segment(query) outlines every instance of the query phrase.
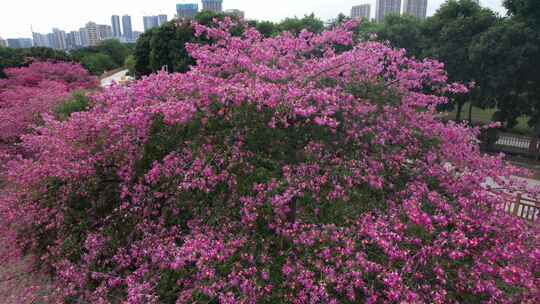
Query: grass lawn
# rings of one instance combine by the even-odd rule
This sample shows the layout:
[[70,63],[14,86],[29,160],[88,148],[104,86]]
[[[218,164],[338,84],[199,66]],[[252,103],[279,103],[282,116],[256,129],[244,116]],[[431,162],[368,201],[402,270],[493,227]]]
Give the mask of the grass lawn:
[[[498,109],[481,109],[473,106],[472,115],[472,119],[473,123],[491,123],[493,115]],[[508,130],[514,133],[527,134],[532,133],[532,129],[527,124],[528,120],[528,116],[523,116],[518,118],[518,123],[514,129]],[[465,104],[462,111],[461,116],[461,120],[467,120],[468,118],[469,104]],[[447,113],[447,117],[450,119],[454,119],[456,115],[456,110]]]

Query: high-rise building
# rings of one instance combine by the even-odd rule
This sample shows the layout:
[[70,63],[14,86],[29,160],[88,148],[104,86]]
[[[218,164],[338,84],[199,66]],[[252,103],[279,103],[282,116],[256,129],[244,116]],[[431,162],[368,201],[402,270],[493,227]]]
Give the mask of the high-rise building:
[[48,47],[53,48],[54,48],[54,45],[55,37],[54,33],[46,33],[48,34],[44,34],[46,35],[46,39],[48,43]]
[[176,7],[177,14],[177,18],[181,19],[186,20],[192,19],[197,15],[199,8],[197,3],[185,3],[183,4],[177,4]]
[[83,46],[83,40],[80,31],[71,31],[72,37],[73,35],[74,44],[75,48],[78,48]]
[[52,48],[59,50],[66,50],[67,48],[66,39],[66,35],[65,31],[55,28],[53,28],[51,44]]
[[76,48],[75,37],[73,33],[75,32],[68,32],[70,33],[66,33],[66,46],[68,50],[72,50]]
[[371,13],[371,5],[369,4],[360,4],[362,5],[357,5],[352,7],[351,12],[351,18],[356,19],[370,19]]
[[168,22],[168,16],[164,14],[162,14],[157,16],[158,22],[158,26],[160,26]]
[[241,10],[237,9],[229,9],[224,12],[227,14],[233,16],[239,19],[239,20],[243,20],[245,17],[245,12]]
[[120,18],[118,15],[114,15],[111,17],[111,21],[113,36],[118,38],[122,37],[122,34],[120,22]]
[[113,32],[111,26],[98,24],[97,26],[98,34],[98,40],[100,40],[100,41],[109,39],[113,38]]
[[8,47],[13,48],[19,49],[24,48],[31,48],[33,45],[32,39],[30,38],[15,38],[13,39],[7,39],[7,43]]
[[428,0],[404,0],[404,3],[403,14],[407,14],[416,17],[420,19],[424,19],[426,18],[427,10],[427,4]]
[[401,10],[401,0],[377,0],[376,3],[376,21],[380,22],[384,20],[385,16],[389,14],[400,14]]
[[97,45],[100,39],[99,34],[98,26],[96,23],[92,22],[88,22],[85,27],[86,31],[87,45],[89,46],[93,46]]
[[159,21],[158,16],[144,16],[143,19],[144,30],[146,33],[146,31],[159,26]]
[[0,37],[0,47],[7,47],[8,45],[7,46],[7,41],[3,39]]
[[34,46],[39,47],[47,47],[51,48],[52,47],[51,42],[47,34],[44,34],[33,32],[32,35]]
[[132,17],[128,15],[124,15],[122,18],[122,24],[124,37],[126,40],[126,41],[130,42],[134,41],[132,25],[131,18]]
[[79,32],[81,40],[81,46],[84,47],[89,46],[89,42],[88,33],[87,29],[84,27],[79,29]]
[[217,12],[222,12],[222,5],[223,1],[221,0],[202,0],[203,10]]

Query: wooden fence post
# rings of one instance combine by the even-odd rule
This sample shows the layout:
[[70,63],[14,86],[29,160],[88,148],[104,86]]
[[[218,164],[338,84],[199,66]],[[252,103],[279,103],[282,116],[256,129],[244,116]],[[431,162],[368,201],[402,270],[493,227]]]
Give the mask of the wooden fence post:
[[522,194],[521,193],[517,195],[517,200],[516,200],[514,208],[512,212],[513,215],[518,216],[519,208],[521,201]]

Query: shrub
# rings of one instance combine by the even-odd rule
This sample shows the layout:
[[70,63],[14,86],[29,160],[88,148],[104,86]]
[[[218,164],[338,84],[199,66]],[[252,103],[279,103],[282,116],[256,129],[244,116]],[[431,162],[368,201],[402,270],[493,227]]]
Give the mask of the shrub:
[[0,141],[12,143],[22,135],[29,132],[32,128],[42,122],[42,114],[50,113],[56,106],[67,98],[72,90],[96,88],[96,78],[91,76],[79,65],[68,63],[36,62],[26,67],[5,69],[7,79],[0,80]]
[[106,71],[111,70],[117,67],[109,55],[100,53],[90,54],[86,55],[81,59],[81,63],[91,74],[96,75],[101,75]]
[[[497,157],[482,155],[476,143],[479,130],[438,120],[434,107],[447,101],[442,95],[465,90],[458,84],[448,84],[441,64],[432,60],[415,61],[381,43],[368,42],[352,46],[351,24],[317,35],[302,31],[297,38],[289,33],[268,40],[249,27],[240,38],[230,35],[228,18],[213,29],[195,24],[196,33],[216,42],[212,45],[187,45],[198,65],[185,74],[158,73],[126,87],[113,87],[96,96],[96,106],[87,112],[75,113],[65,123],[48,119],[38,134],[23,136],[23,145],[32,157],[11,162],[5,176],[7,188],[1,199],[4,222],[19,232],[18,245],[36,254],[43,266],[54,274],[66,299],[71,302],[186,303],[457,303],[533,303],[539,299],[540,243],[539,229],[498,209],[503,198],[490,194],[482,185],[489,177],[504,187],[519,189],[510,176],[520,172]],[[350,50],[337,54],[332,47],[349,44]]]
[[27,66],[33,62],[48,61],[72,61],[70,55],[63,51],[44,47],[36,47],[21,49],[16,49],[4,47],[0,47],[0,79],[6,77],[3,69],[9,68],[13,68]]
[[86,91],[75,91],[69,100],[67,100],[55,107],[54,112],[56,118],[63,121],[68,119],[73,113],[87,111],[90,107],[90,103],[89,98]]

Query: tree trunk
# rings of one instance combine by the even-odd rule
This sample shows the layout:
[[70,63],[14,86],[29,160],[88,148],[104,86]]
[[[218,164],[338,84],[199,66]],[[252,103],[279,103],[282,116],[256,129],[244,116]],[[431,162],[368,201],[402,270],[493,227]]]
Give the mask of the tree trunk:
[[472,124],[472,114],[473,104],[471,100],[469,103],[469,107],[468,118],[469,124],[473,125]]
[[461,114],[463,107],[463,103],[460,101],[458,101],[457,104],[456,117],[455,119],[458,123],[461,119]]

